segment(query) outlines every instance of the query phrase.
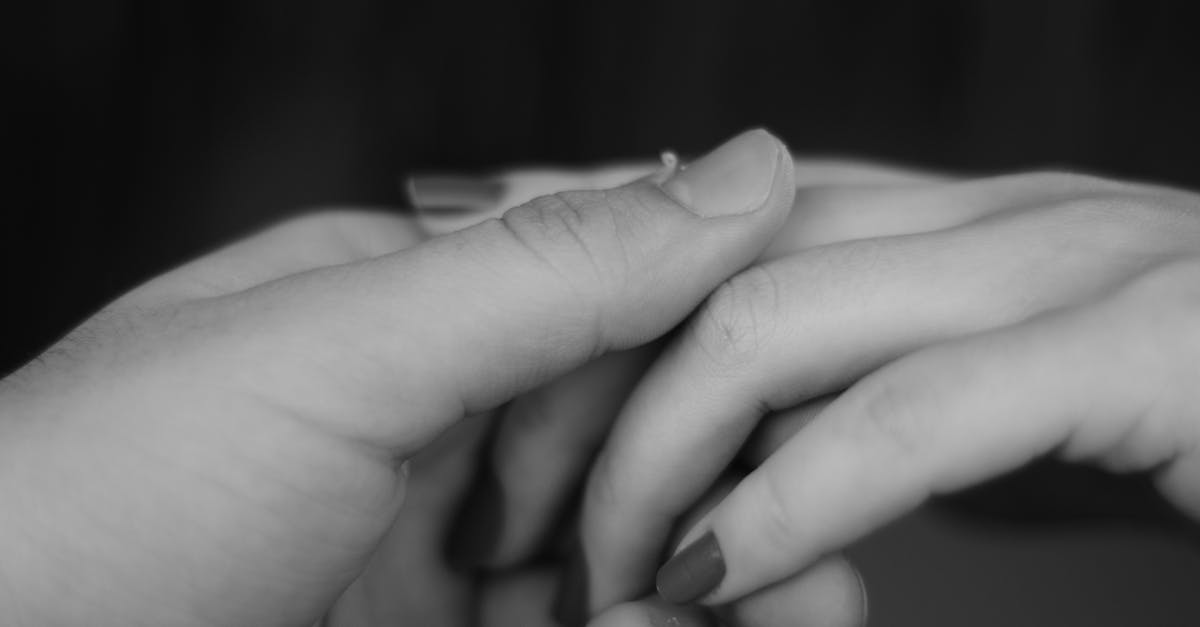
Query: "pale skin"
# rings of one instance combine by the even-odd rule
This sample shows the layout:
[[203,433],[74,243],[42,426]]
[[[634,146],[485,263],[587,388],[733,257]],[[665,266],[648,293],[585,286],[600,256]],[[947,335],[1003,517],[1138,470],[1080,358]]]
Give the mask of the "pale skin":
[[[749,192],[746,212],[716,218],[667,171],[611,192],[561,195],[519,206],[505,218],[430,239],[417,223],[389,216],[338,213],[288,223],[160,277],[116,302],[0,386],[0,488],[12,514],[0,520],[0,604],[8,624],[308,625],[326,617],[331,624],[466,624],[478,610],[485,624],[550,624],[541,609],[553,594],[554,574],[522,565],[539,538],[508,524],[498,550],[504,569],[477,589],[446,566],[433,546],[448,523],[477,458],[484,416],[507,400],[545,398],[606,388],[621,360],[638,359],[649,374],[622,379],[631,403],[587,438],[608,438],[585,492],[582,535],[591,570],[594,623],[604,625],[647,625],[663,616],[645,594],[661,547],[712,529],[721,541],[729,573],[706,603],[742,598],[721,616],[732,625],[777,625],[808,612],[823,624],[856,624],[864,618],[857,579],[838,558],[806,566],[935,492],[967,485],[1061,444],[1069,454],[1128,469],[1161,463],[1164,494],[1197,513],[1197,463],[1188,455],[1197,430],[1179,378],[1195,370],[1194,263],[1193,195],[1070,176],[953,184],[922,174],[837,165],[807,186],[773,139],[742,138],[737,159],[774,177]],[[704,334],[729,339],[748,302],[788,341],[752,341],[752,352],[726,361]],[[933,272],[962,237],[973,244],[953,260],[995,281],[986,307],[972,308],[971,282]],[[753,475],[721,479],[722,463],[762,424],[771,425],[745,455],[769,456]],[[495,443],[518,448],[526,437],[551,445],[581,419],[569,412]],[[1065,248],[1074,252],[1066,266],[1034,279],[1019,271],[1021,256]],[[694,397],[697,376],[713,401],[688,439],[670,424]],[[616,472],[642,477],[661,456],[681,458],[691,477],[665,474],[629,493]],[[778,309],[738,296],[766,274],[779,277]],[[760,517],[764,493],[804,515],[802,532],[786,517]],[[813,326],[854,304],[853,322],[876,333]],[[661,530],[635,542],[613,524],[616,512],[642,529]],[[531,502],[554,500],[560,486],[528,481]],[[667,345],[630,353],[687,321],[687,330]],[[801,478],[783,492],[758,488],[779,472]],[[1077,411],[1099,386],[1110,412]],[[1053,228],[1097,213],[1105,218],[1093,230]],[[581,185],[566,175],[544,189],[514,188],[538,194]],[[1122,198],[1120,212],[1087,209],[1099,199]],[[824,411],[805,402],[850,389]],[[937,409],[964,407],[951,419],[918,403],[934,399]],[[692,190],[704,190],[703,168],[692,167]],[[985,426],[988,455],[972,447]],[[714,441],[716,432],[742,434],[738,442]],[[781,410],[765,424],[754,407]],[[684,619],[701,620],[694,609],[670,609]],[[656,490],[664,497],[650,510],[645,499]],[[1021,420],[991,420],[985,409]],[[746,528],[760,518],[778,527]],[[929,277],[946,279],[922,292]]]
[[[648,587],[659,565],[654,549],[665,544],[678,550],[711,530],[719,542],[727,573],[699,602],[716,607],[784,580],[803,581],[807,567],[936,495],[957,490],[1010,470],[1045,453],[1122,472],[1154,469],[1162,494],[1185,514],[1200,518],[1200,420],[1192,377],[1200,360],[1200,198],[1185,190],[1063,173],[1038,173],[960,180],[870,167],[849,167],[833,182],[800,183],[796,211],[784,233],[798,233],[789,249],[772,247],[761,262],[720,287],[666,348],[640,357],[647,372],[633,383],[589,473],[583,507],[582,534],[593,614]],[[680,523],[679,516],[737,456],[759,467],[700,519]],[[519,452],[525,439],[544,445],[556,436],[516,427],[497,446]],[[523,554],[520,532],[499,541],[497,562]],[[501,481],[513,471],[496,462]]]
[[[553,570],[518,566],[481,580],[449,569],[439,547],[474,463],[489,410],[608,351],[633,348],[675,328],[719,283],[757,259],[792,209],[795,188],[789,156],[778,140],[760,132],[741,135],[682,173],[669,170],[602,192],[563,193],[515,206],[504,218],[432,239],[410,218],[349,212],[323,213],[286,223],[166,274],[114,302],[0,385],[0,490],[7,508],[0,522],[0,622],[15,625],[384,625],[549,624],[545,610],[554,588]],[[680,618],[695,612],[646,601],[613,607],[614,620]]]

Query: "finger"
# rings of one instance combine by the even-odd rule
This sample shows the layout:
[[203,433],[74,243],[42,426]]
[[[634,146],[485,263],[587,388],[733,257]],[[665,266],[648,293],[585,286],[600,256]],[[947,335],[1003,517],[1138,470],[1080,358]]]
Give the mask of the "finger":
[[[658,166],[655,162],[635,162],[601,167],[591,170],[525,169],[478,177],[437,175],[413,175],[406,182],[409,202],[417,211],[417,221],[426,232],[435,235],[447,234],[502,215],[506,208],[523,204],[537,197],[568,190],[600,190],[628,183],[653,173]],[[908,168],[855,160],[794,157],[795,183],[799,191],[809,187],[895,187],[939,184],[952,181],[950,177]]]
[[501,415],[490,450],[456,526],[451,540],[456,562],[465,567],[506,567],[530,557],[551,537],[552,526],[559,522],[587,466],[628,394],[657,351],[644,347],[601,357],[508,404]]
[[[599,604],[628,598],[627,582],[640,580],[654,566],[647,561],[648,548],[660,544],[671,522],[730,461],[763,414],[836,391],[893,358],[930,343],[1020,320],[1041,311],[1091,297],[1139,272],[1151,258],[1184,249],[1188,237],[1113,221],[1099,212],[1083,217],[1077,205],[1068,204],[1032,214],[1004,213],[964,227],[922,235],[872,239],[812,249],[750,269],[718,288],[637,386],[593,468],[586,487],[582,530],[589,559],[595,555],[591,580]],[[1139,234],[1132,237],[1113,237],[1113,229]],[[1063,249],[1064,241],[1074,242],[1074,249]]]
[[[645,364],[647,353],[641,350],[634,355],[618,357],[587,365],[566,379],[554,382],[508,406],[501,422],[488,466],[483,472],[455,531],[453,544],[457,561],[465,566],[505,566],[528,556],[562,507],[570,487],[576,484],[583,468]],[[585,174],[562,171],[527,171],[512,173],[484,183],[452,177],[417,177],[409,180],[410,196],[417,207],[425,206],[423,224],[431,230],[455,230],[475,216],[488,214],[450,211],[445,207],[468,200],[477,204],[524,201],[541,191],[554,191],[556,186],[598,187],[644,173],[645,168],[625,167]],[[805,172],[807,183],[851,181],[874,184],[922,183],[937,180],[932,176],[869,164],[829,161],[798,164],[796,173]],[[479,193],[482,184],[490,193]]]
[[417,243],[423,236],[412,220],[398,215],[354,209],[328,209],[291,219],[190,262],[156,278],[125,295],[115,304],[145,307],[229,294],[285,276],[321,267],[354,262],[397,251]]
[[[781,582],[716,609],[716,616],[725,627],[779,627],[787,625],[809,625],[823,627],[854,627],[865,624],[867,607],[864,587],[858,572],[841,556],[831,556]],[[715,616],[666,602],[660,597],[652,596],[632,602],[620,604],[598,615],[592,624],[637,625],[716,624]],[[681,521],[680,535],[673,543],[673,547],[682,539],[682,532],[700,519],[734,489],[738,475],[730,474],[717,482]],[[578,617],[561,616],[564,625],[584,624]]]
[[[716,613],[725,627],[780,627],[788,625],[799,625],[819,627],[857,627],[866,623],[867,603],[865,584],[857,570],[841,555],[831,555],[786,579],[716,609]],[[725,473],[681,519],[672,535],[671,555],[678,551],[686,533],[729,495],[744,476],[741,472],[730,471]]]
[[407,480],[403,509],[375,551],[370,562],[359,577],[343,594],[329,615],[329,624],[338,627],[368,627],[376,625],[409,625],[465,627],[474,620],[475,593],[471,579],[453,571],[446,565],[441,548],[444,534],[470,481],[491,416],[477,416],[454,426],[406,463]]
[[837,393],[821,396],[799,404],[797,406],[769,414],[763,418],[755,428],[747,442],[739,452],[739,458],[752,467],[756,467],[768,458],[787,441],[816,418],[831,403],[837,398]]
[[1078,197],[1121,188],[1122,184],[1091,176],[1053,172],[1007,175],[967,180],[913,178],[901,183],[876,183],[865,172],[855,184],[815,184],[798,189],[795,210],[764,256],[769,259],[780,257],[812,247],[853,240],[930,232],[958,227],[991,215],[1053,204]]
[[[579,471],[613,418],[611,412],[621,404],[642,368],[606,367],[598,363],[563,383],[552,383],[532,397],[508,407],[491,457],[493,470],[483,474],[460,524],[454,545],[463,564],[500,566],[527,557],[564,501],[569,486],[575,485]],[[910,185],[935,180],[930,176],[923,177],[867,165],[827,163],[817,171],[830,180],[854,180],[892,185],[884,189],[811,190],[803,212],[795,212],[772,249],[817,245],[836,238],[876,237],[911,228],[938,228],[966,222],[1024,196],[1045,195],[1075,188],[1074,178],[1049,189],[1018,180],[999,179],[969,186],[904,190],[894,188],[898,180]],[[508,180],[517,198],[532,182],[550,185],[551,175],[539,181],[528,174]],[[555,420],[544,420],[546,404],[553,404]],[[910,225],[895,217],[913,215]],[[813,184],[820,179],[810,174],[807,180]],[[586,185],[595,181],[576,180]]]
[[[213,305],[212,315],[227,319],[229,308],[238,310],[235,351],[267,375],[253,380],[255,394],[292,409],[335,434],[380,446],[401,455],[414,450],[460,416],[488,409],[606,352],[647,343],[676,325],[719,282],[752,262],[789,211],[794,188],[788,154],[778,140],[759,130],[741,135],[681,172],[670,173],[661,184],[645,180],[609,191],[548,196],[512,210],[502,218],[372,261],[304,273]],[[404,407],[404,421],[393,417],[397,403]],[[315,382],[314,371],[327,378]]]
[[660,165],[657,161],[616,165],[589,170],[545,169],[525,169],[478,177],[435,175],[413,175],[406,182],[409,202],[416,210],[417,222],[428,234],[443,235],[472,226],[492,218],[500,218],[508,208],[524,204],[538,197],[571,190],[601,190],[624,185],[653,174]]
[[954,177],[921,169],[858,159],[829,157],[795,156],[796,182],[798,188],[821,186],[894,186],[936,184],[950,182]]
[[[850,240],[927,232],[956,227],[999,212],[1048,204],[1084,194],[1094,194],[1123,187],[1127,193],[1128,185],[1090,176],[1056,172],[999,176],[966,180],[890,166],[846,160],[811,159],[795,161],[797,191],[794,210],[765,253],[764,258],[778,258],[811,247]],[[432,234],[449,233],[503,214],[503,208],[527,201],[537,195],[569,189],[598,189],[647,174],[651,169],[650,164],[621,166],[590,172],[548,170],[518,171],[483,180],[498,190],[491,197],[476,201],[472,211],[447,211],[438,204],[440,197],[459,198],[460,193],[409,192],[416,207],[427,205],[418,218],[424,228]],[[431,184],[415,176],[409,188],[479,186],[479,181],[437,178]]]
[[1162,469],[1161,486],[1184,507],[1200,512],[1200,462],[1196,461],[1195,386],[1181,385],[1180,373],[1193,372],[1199,350],[1192,338],[1196,338],[1198,263],[1174,264],[1147,275],[1096,306],[1061,310],[1023,323],[918,351],[893,363],[856,384],[752,474],[689,535],[684,548],[659,572],[659,588],[669,600],[719,603],[734,599],[784,577],[916,506],[932,494],[953,491],[1017,467],[1052,450],[1070,459],[1090,459],[1120,470]]
[[822,559],[808,568],[781,581],[751,593],[717,609],[721,622],[728,627],[780,627],[793,625],[819,627],[861,627],[867,624],[868,605],[865,585],[859,572],[845,559],[839,556]]

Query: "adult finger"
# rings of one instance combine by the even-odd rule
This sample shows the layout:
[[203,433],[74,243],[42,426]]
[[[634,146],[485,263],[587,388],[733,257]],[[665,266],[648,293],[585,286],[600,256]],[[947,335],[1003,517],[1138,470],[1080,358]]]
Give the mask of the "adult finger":
[[[1024,173],[962,180],[922,171],[850,160],[800,159],[795,161],[797,191],[794,209],[763,255],[767,259],[781,257],[810,247],[852,240],[927,232],[956,227],[996,213],[1022,209],[1110,191],[1157,193],[1155,186],[1120,183],[1093,176],[1061,172]],[[549,170],[517,171],[479,180],[459,177],[414,177],[409,181],[410,199],[418,210],[418,221],[431,234],[446,234],[503,214],[503,209],[541,194],[570,189],[597,189],[650,172],[650,164],[617,166],[588,172]],[[492,192],[471,194],[464,191],[483,187]]]
[[1171,263],[1142,277],[1098,305],[1065,309],[1012,326],[924,349],[896,361],[856,384],[744,481],[688,535],[684,548],[659,571],[659,590],[671,601],[725,603],[784,577],[916,506],[930,495],[956,490],[1012,469],[1053,450],[1073,460],[1094,460],[1118,470],[1160,469],[1160,486],[1183,509],[1200,515],[1200,461],[1195,413],[1195,386],[1186,384],[1197,363],[1200,263]]
[[[567,193],[536,199],[496,220],[363,263],[326,268],[276,281],[212,306],[224,320],[230,306],[244,312],[232,334],[242,355],[269,376],[253,377],[253,392],[313,419],[331,432],[406,455],[463,415],[487,409],[599,355],[646,343],[673,327],[720,282],[752,262],[789,211],[794,191],[789,154],[779,141],[761,130],[738,136],[684,170],[607,191]],[[397,402],[404,408],[404,420],[394,418]],[[327,378],[316,387],[313,372]]]
[[[417,221],[430,235],[446,234],[503,214],[506,209],[529,201],[536,197],[568,190],[598,190],[625,184],[653,173],[659,164],[651,162],[631,162],[584,170],[552,169],[521,169],[477,177],[439,174],[416,174],[408,178],[405,184],[410,204],[416,209]],[[951,177],[910,168],[858,160],[811,157],[793,157],[797,190],[812,187],[897,187],[940,184],[952,181]]]
[[853,185],[817,183],[798,188],[793,214],[763,256],[769,259],[785,256],[807,248],[853,240],[930,232],[957,227],[998,213],[1017,211],[1111,191],[1131,192],[1129,185],[1092,176],[1058,172],[1039,172],[995,176],[966,180],[913,178],[904,182],[875,183],[866,175]]
[[1086,299],[1126,280],[1156,260],[1188,249],[1196,236],[1168,220],[1159,222],[1072,201],[1033,212],[999,212],[958,229],[817,247],[749,269],[717,290],[639,383],[596,461],[585,492],[583,531],[597,606],[629,598],[631,582],[641,581],[654,569],[649,559],[676,517],[730,461],[763,414],[836,391],[889,360],[924,345],[1024,319],[1042,311]]
[[[633,627],[667,625],[721,624],[727,627],[781,627],[792,625],[827,627],[856,627],[865,624],[867,608],[865,588],[856,569],[840,556],[827,557],[801,572],[729,604],[718,607],[712,614],[697,610],[695,606],[683,607],[664,601],[661,597],[651,596],[612,607],[596,616],[592,624],[628,625]],[[682,540],[682,533],[702,518],[733,490],[740,475],[736,473],[729,473],[716,483],[680,521],[679,537],[675,538],[673,546]],[[584,617],[561,612],[559,617],[563,624],[584,624]]]
[[116,302],[115,306],[149,307],[229,294],[289,275],[326,266],[355,262],[394,252],[418,243],[425,236],[411,218],[387,212],[350,208],[328,208],[293,218],[199,258],[162,275],[131,291]]
[[[654,353],[644,348],[600,359],[509,404],[497,429],[492,450],[454,533],[452,544],[457,562],[466,567],[509,565],[529,556],[540,546],[545,530],[558,517],[619,408]],[[526,200],[541,192],[550,192],[567,187],[596,188],[644,174],[649,166],[625,166],[588,172],[552,171],[519,171],[484,180],[441,176],[413,177],[408,184],[411,200],[420,210],[422,225],[431,232],[450,232],[495,213],[489,207]],[[807,184],[913,185],[940,180],[934,176],[867,163],[812,160],[796,164],[796,173]],[[799,247],[801,239],[812,239],[794,211],[781,244]],[[870,219],[859,219],[855,223],[866,227],[857,234],[871,237]],[[839,225],[816,211],[816,225]],[[818,206],[825,211],[835,204],[826,192]],[[869,203],[854,202],[857,211],[871,211]],[[883,196],[870,194],[876,205]]]
[[[576,484],[581,469],[601,440],[642,370],[649,352],[641,350],[631,355],[588,366],[565,382],[548,384],[529,398],[510,405],[498,429],[495,447],[461,520],[454,544],[464,565],[503,565],[526,557],[537,547],[537,539],[566,499],[569,487]],[[954,226],[1004,208],[1077,190],[1088,179],[1063,175],[1040,177],[1001,177],[965,184],[932,186],[934,178],[865,164],[829,162],[808,164],[816,173],[809,172],[806,179],[811,185],[824,181],[858,181],[856,188],[799,188],[795,210],[774,241],[768,254],[782,254],[833,241],[883,236],[915,230],[931,230]],[[531,180],[550,185],[551,175],[519,174],[507,180],[511,195],[527,191]],[[414,183],[415,200],[435,196],[428,183]],[[555,419],[543,419],[551,411]]]
[[837,398],[838,393],[831,393],[764,416],[738,454],[738,458],[752,467],[756,467],[768,458],[789,439],[810,423],[831,403]]
[[[790,625],[826,627],[858,627],[866,623],[868,605],[865,585],[859,572],[841,555],[834,554],[824,557],[811,566],[761,590],[714,609],[722,625],[729,627],[784,627]],[[745,474],[737,471],[727,471],[680,520],[670,544],[672,554],[678,551],[685,534],[731,493]]]

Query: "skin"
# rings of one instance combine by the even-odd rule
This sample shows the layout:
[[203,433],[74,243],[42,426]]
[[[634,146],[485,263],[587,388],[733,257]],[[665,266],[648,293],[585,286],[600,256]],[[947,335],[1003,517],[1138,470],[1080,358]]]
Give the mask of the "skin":
[[[787,151],[765,132],[746,133],[683,174],[670,171],[607,191],[556,194],[515,207],[503,217],[446,236],[426,238],[414,222],[391,216],[339,212],[316,215],[279,226],[157,278],[113,303],[0,385],[0,494],[10,506],[0,523],[0,623],[19,625],[311,625],[326,616],[336,625],[365,624],[381,617],[417,624],[467,624],[452,612],[531,612],[517,597],[548,605],[549,573],[516,566],[472,589],[431,550],[472,471],[489,411],[608,352],[627,350],[654,340],[678,325],[717,285],[758,258],[791,208],[795,188]],[[705,168],[744,174],[744,198],[722,179],[706,179]]]
[[[796,210],[758,264],[720,287],[669,344],[585,374],[609,399],[614,382],[633,367],[638,373],[615,413],[564,409],[555,415],[588,429],[545,428],[536,422],[513,418],[490,463],[508,498],[524,500],[517,463],[524,440],[547,444],[567,438],[590,459],[581,530],[593,613],[618,605],[651,586],[663,544],[670,554],[712,529],[720,542],[729,573],[704,603],[716,606],[764,593],[783,581],[803,581],[813,562],[907,512],[933,494],[949,492],[1001,474],[1045,453],[1125,472],[1156,469],[1162,493],[1183,512],[1197,517],[1200,480],[1192,451],[1198,434],[1188,379],[1198,360],[1193,329],[1200,200],[1182,190],[1064,173],[1035,173],[962,180],[859,164],[798,161]],[[735,458],[759,467],[702,520],[681,522],[681,516]],[[508,531],[482,562],[503,565],[529,552],[532,539]],[[584,461],[570,459],[553,481],[565,485]],[[537,186],[519,174],[509,179],[518,194]],[[569,396],[587,398],[587,382],[574,381]],[[567,399],[567,390],[550,385],[538,394]],[[563,488],[539,491],[545,500]]]
[[686,533],[683,546],[712,530],[720,545],[728,572],[703,602],[723,604],[802,570],[814,561],[913,509],[930,496],[968,487],[1047,453],[1124,472],[1158,469],[1158,485],[1167,499],[1193,518],[1200,514],[1200,463],[1193,452],[1200,436],[1194,387],[1185,382],[1200,360],[1195,327],[1200,201],[1188,192],[1074,175],[1032,174],[869,192],[839,190],[826,199],[829,211],[870,212],[881,203],[900,211],[916,205],[945,213],[944,228],[830,244],[770,260],[736,277],[716,292],[633,390],[590,474],[584,505],[583,538],[592,556],[595,587],[619,598],[629,577],[647,577],[646,547],[657,541],[654,532],[631,534],[629,528],[657,530],[750,439],[768,411],[798,423],[789,437],[721,503]]
[[[472,495],[467,502],[491,503],[490,507],[468,507],[469,519],[487,521],[471,528],[500,529],[487,547],[466,539],[473,565],[489,571],[499,571],[546,551],[546,534],[538,532],[554,525],[581,485],[591,458],[608,435],[616,415],[648,367],[661,352],[662,342],[633,350],[607,355],[510,403],[498,422],[482,472],[493,477],[487,482],[497,484],[502,506],[494,506],[495,496]],[[877,164],[830,159],[797,159],[795,166],[796,196],[793,211],[760,259],[772,259],[826,243],[934,228],[965,217],[916,205],[899,212],[884,202],[861,212],[836,211],[830,200],[847,191],[884,195],[895,190],[942,182],[943,176]],[[807,569],[741,600],[733,614],[754,625],[793,624],[800,616],[817,625],[857,625],[865,621],[865,598],[857,573],[843,558],[833,556],[819,568]],[[654,166],[633,164],[588,171],[528,170],[503,173],[494,178],[504,183],[505,194],[493,203],[475,206],[472,213],[429,211],[418,216],[423,228],[430,233],[447,234],[503,213],[502,207],[560,189],[598,189],[647,174]],[[614,593],[593,588],[588,612],[593,613],[634,598],[653,587],[652,572],[662,551],[662,539],[680,524],[675,509],[649,536],[637,576],[620,578]],[[678,504],[679,510],[693,507],[698,495],[692,494]],[[830,603],[812,602],[816,598],[842,600]],[[777,430],[786,429],[791,422],[782,422]]]
[[[742,423],[720,416],[690,418],[727,434],[773,424],[774,441],[755,449],[769,461],[745,479],[721,475],[723,447],[676,437],[646,440],[660,457],[689,446],[699,480],[663,477],[668,511],[649,512],[662,529],[642,554],[619,544],[588,551],[597,624],[654,624],[658,603],[621,590],[624,582],[650,581],[658,552],[715,529],[730,572],[709,603],[740,599],[719,613],[728,625],[786,624],[839,592],[855,591],[812,624],[856,624],[863,618],[857,580],[843,562],[812,562],[926,497],[979,480],[1053,448],[1116,468],[1162,467],[1162,489],[1180,508],[1196,513],[1193,399],[1161,394],[1194,369],[1193,334],[1192,195],[1172,190],[1055,174],[952,183],[924,174],[832,163],[825,184],[796,177],[798,217],[782,222],[790,198],[770,211],[711,223],[683,215],[651,185],[605,196],[570,195],[517,208],[507,226],[543,228],[558,211],[613,211],[612,199],[648,198],[667,216],[618,213],[638,222],[622,242],[662,252],[664,240],[688,242],[686,255],[644,258],[654,290],[623,273],[590,303],[604,303],[610,335],[576,337],[579,293],[557,294],[544,266],[491,224],[429,240],[413,221],[338,212],[289,223],[170,273],[120,299],[0,386],[0,492],[19,507],[1,522],[0,604],[15,624],[310,624],[329,612],[332,623],[464,624],[470,617],[445,613],[448,599],[491,624],[542,624],[554,574],[513,556],[476,586],[431,552],[477,466],[488,420],[524,434],[491,408],[572,384],[583,400],[591,386],[569,378],[611,377],[582,364],[602,349],[629,351],[673,329],[708,294],[714,294],[665,350],[646,348],[647,377],[629,377],[626,367],[595,367],[631,380],[631,398],[593,469],[584,503],[583,539],[612,511],[636,518],[647,512],[622,501],[603,472],[642,472],[638,453],[605,468],[638,402],[663,404],[643,425],[667,420],[690,400],[671,381],[704,376],[684,356],[713,320],[722,341],[742,336],[737,319],[795,325],[787,312],[802,310],[806,321],[839,320],[837,302],[810,298],[843,293],[842,312],[855,307],[882,267],[903,299],[869,308],[845,335],[818,333],[845,361],[812,365],[811,350],[735,356],[728,388],[710,388]],[[755,258],[802,286],[806,308],[763,310],[779,318],[746,317],[735,283],[754,283],[738,271]],[[929,278],[920,268],[947,269],[967,261],[1013,291],[996,290],[980,310],[947,307],[976,296],[968,281],[941,285],[941,301],[913,288]],[[556,271],[594,272],[605,253],[552,238],[531,240]],[[1002,274],[1038,260],[1036,244],[1078,253],[1055,272]],[[795,491],[769,491],[778,503],[758,499],[767,472],[781,473]],[[541,534],[515,531],[516,556],[545,541]],[[931,253],[952,248],[957,237],[972,244],[949,265]],[[924,234],[891,265],[879,243],[910,242]],[[565,343],[528,343],[551,324]],[[743,405],[779,410],[765,424]],[[803,510],[801,534],[791,519],[765,516]],[[894,321],[897,302],[913,305],[912,317]],[[540,500],[560,499],[561,486],[542,486]],[[745,520],[769,520],[778,528],[746,529]],[[699,238],[716,250],[711,259],[694,251]],[[913,319],[951,332],[932,336]],[[770,394],[797,394],[801,397],[768,404]],[[662,297],[661,282],[684,288]],[[596,510],[595,496],[617,499]],[[778,387],[754,387],[753,375]],[[883,328],[877,337],[850,331]],[[484,267],[508,268],[498,279]]]

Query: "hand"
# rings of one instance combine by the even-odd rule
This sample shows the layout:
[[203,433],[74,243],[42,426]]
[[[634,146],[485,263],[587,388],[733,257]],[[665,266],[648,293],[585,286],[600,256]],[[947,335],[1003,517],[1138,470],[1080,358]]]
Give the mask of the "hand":
[[[493,571],[510,567],[545,551],[544,538],[559,525],[560,513],[571,504],[593,451],[600,445],[622,403],[662,345],[658,344],[608,355],[514,400],[504,409],[489,446],[490,452],[454,540],[458,561]],[[905,213],[883,206],[861,212],[825,211],[822,199],[834,185],[870,190],[930,184],[944,179],[932,175],[863,163],[811,159],[796,162],[797,206],[764,255],[775,257],[831,242],[944,226],[948,220],[963,220],[961,213],[915,207]],[[510,172],[487,180],[429,177],[415,179],[411,188],[414,204],[426,210],[421,214],[422,225],[431,233],[448,233],[501,214],[504,207],[559,190],[604,188],[651,172],[652,164],[636,164],[583,172],[550,170]],[[865,618],[865,601],[858,576],[847,562],[835,558],[792,579],[722,609],[722,619],[731,624],[764,626],[786,624],[859,625]],[[590,605],[580,573],[585,569],[578,554],[557,603],[559,618],[571,624],[582,622]],[[651,580],[629,580],[619,600],[642,594],[653,586]],[[654,543],[642,557],[651,567],[662,548]],[[596,620],[603,624],[622,613],[610,611]],[[640,616],[640,608],[635,604],[617,607]],[[715,503],[710,494],[702,502]]]
[[[297,625],[315,622],[372,561],[387,563],[388,534],[404,524],[405,464],[465,416],[482,413],[596,356],[649,342],[678,324],[713,288],[757,258],[791,207],[794,188],[790,158],[776,139],[756,131],[741,136],[680,173],[668,169],[647,180],[604,192],[565,193],[532,201],[480,226],[422,243],[407,222],[375,216],[320,217],[285,226],[169,273],[115,302],[0,386],[0,492],[9,506],[0,525],[0,606],[13,624]],[[430,572],[407,571],[391,575],[419,579]]]
[[658,588],[670,601],[723,604],[790,576],[937,494],[957,490],[1051,453],[1120,470],[1156,470],[1161,492],[1183,511],[1200,517],[1200,463],[1195,452],[1200,434],[1192,376],[1200,359],[1197,287],[1200,283],[1200,198],[1180,191],[1074,175],[1036,174],[947,183],[824,191],[812,205],[821,214],[901,215],[915,207],[944,223],[923,222],[920,233],[876,236],[816,247],[758,265],[720,287],[647,372],[624,407],[590,475],[583,508],[582,534],[595,608],[623,598],[652,572],[648,547],[665,544],[670,523],[740,453],[752,464],[768,458],[686,533],[681,548],[658,573]]

